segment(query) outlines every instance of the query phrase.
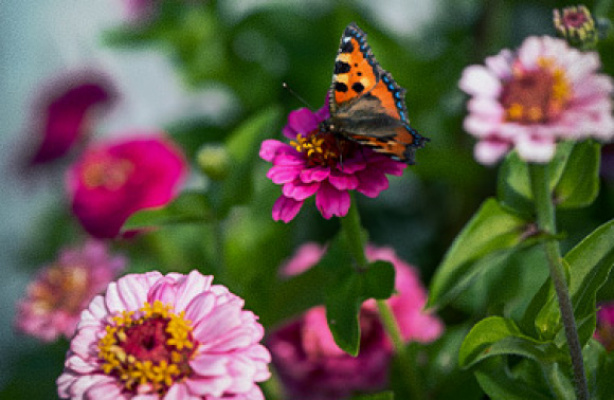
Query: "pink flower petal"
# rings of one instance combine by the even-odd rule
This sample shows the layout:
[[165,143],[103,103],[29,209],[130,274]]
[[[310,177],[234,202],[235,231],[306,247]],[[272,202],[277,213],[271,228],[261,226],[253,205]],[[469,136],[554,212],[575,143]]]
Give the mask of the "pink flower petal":
[[511,143],[505,141],[499,140],[486,139],[478,142],[475,147],[474,152],[475,157],[477,161],[483,164],[488,165],[493,165],[506,155],[510,149]]
[[388,179],[385,174],[381,171],[374,169],[367,169],[369,170],[361,171],[358,175],[360,182],[360,184],[357,191],[363,194],[368,197],[372,198],[377,197],[381,191],[387,189],[389,185]]
[[320,182],[327,178],[330,174],[330,168],[325,167],[321,167],[317,167],[305,168],[300,173],[300,181],[304,183]]
[[291,198],[300,201],[304,200],[317,192],[320,186],[320,182],[316,182],[308,184],[298,181],[288,183],[283,186],[282,192],[285,197]]
[[288,126],[283,130],[284,135],[292,139],[296,138],[296,134],[302,134],[303,136],[313,130],[318,128],[319,121],[316,115],[310,110],[306,108],[301,108],[301,109],[291,112],[288,117]]
[[329,219],[333,216],[344,217],[347,213],[350,206],[350,194],[346,191],[340,191],[336,189],[331,185],[323,182],[316,194],[316,206],[325,219]]
[[328,181],[332,186],[341,191],[346,190],[353,190],[357,188],[359,184],[358,178],[354,175],[344,174],[339,172],[335,170],[329,175]]
[[469,94],[491,97],[498,97],[502,89],[501,83],[497,79],[492,72],[482,66],[477,65],[473,65],[466,68],[463,72],[459,85],[461,89]]
[[541,163],[546,163],[550,161],[554,155],[556,145],[553,138],[536,137],[529,135],[524,135],[517,138],[515,145],[519,155],[523,159],[530,162]]
[[276,201],[273,206],[272,214],[273,220],[278,221],[280,220],[286,223],[290,222],[298,213],[303,204],[303,201],[298,201],[294,199],[283,196],[280,196]]
[[283,184],[291,182],[301,175],[304,170],[302,165],[295,165],[291,166],[282,165],[274,166],[267,172],[267,178],[271,179],[273,183],[278,184]]

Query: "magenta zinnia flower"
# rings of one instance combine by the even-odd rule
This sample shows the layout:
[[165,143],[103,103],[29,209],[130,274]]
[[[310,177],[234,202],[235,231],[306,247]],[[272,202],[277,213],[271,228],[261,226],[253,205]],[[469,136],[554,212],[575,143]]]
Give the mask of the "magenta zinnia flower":
[[213,276],[205,276],[194,270],[188,275],[171,273],[164,276],[157,272],[128,275],[110,284],[104,296],[97,296],[83,314],[67,355],[64,372],[57,380],[59,396],[63,398],[80,399],[111,398],[121,400],[133,398],[144,399],[260,400],[265,398],[256,383],[269,379],[268,364],[271,357],[267,349],[259,343],[265,332],[252,312],[243,310],[244,301],[220,285],[212,285]]
[[319,123],[329,117],[328,104],[315,113],[303,108],[289,113],[288,123],[283,130],[284,135],[293,140],[288,144],[275,140],[266,140],[261,144],[260,157],[274,165],[266,174],[274,183],[283,185],[282,194],[273,206],[273,219],[289,222],[297,215],[304,201],[313,195],[318,209],[324,218],[329,219],[333,216],[341,217],[346,215],[350,206],[349,190],[355,190],[369,197],[376,197],[380,192],[388,187],[388,180],[386,174],[401,176],[406,165],[358,144],[319,130]]
[[614,303],[610,303],[602,304],[597,311],[597,324],[594,336],[608,351],[614,350]]
[[[316,307],[309,310],[297,320],[293,321],[273,332],[267,342],[273,357],[273,362],[288,393],[288,398],[306,400],[334,400],[344,398],[354,392],[369,392],[381,389],[386,385],[389,364],[393,353],[392,345],[386,335],[378,317],[376,303],[372,299],[363,303],[360,318],[361,334],[360,353],[356,358],[345,353],[336,345],[328,327],[324,307]],[[436,339],[442,334],[443,326],[438,318],[423,311],[426,300],[426,292],[419,280],[416,270],[398,258],[392,249],[368,246],[366,254],[369,259],[390,261],[396,269],[396,279],[395,286],[398,293],[390,298],[388,302],[400,327],[403,338],[407,341],[414,340],[425,343]],[[322,256],[322,247],[315,244],[308,244],[301,247],[294,258],[285,265],[282,274],[292,274],[304,271],[306,263],[311,263],[310,267],[316,264]]]
[[174,197],[187,170],[186,162],[180,150],[166,138],[149,136],[136,139],[127,139],[99,144],[87,150],[68,172],[67,185],[72,204],[72,210],[88,233],[95,237],[104,238],[112,238],[118,234],[122,225],[130,215],[139,210],[146,208],[161,206],[167,203]]
[[44,88],[37,99],[32,111],[31,124],[28,134],[28,146],[32,155],[29,161],[32,165],[49,162],[66,155],[76,143],[85,138],[90,132],[93,112],[107,110],[117,97],[113,86],[107,77],[102,73],[92,70],[68,72],[56,78]]
[[481,163],[492,164],[498,161],[512,148],[516,149],[521,158],[529,162],[547,163],[554,155],[556,140],[594,138],[608,140],[614,135],[614,122],[612,118],[611,94],[613,86],[610,78],[596,72],[600,65],[597,53],[582,53],[568,46],[564,40],[547,37],[531,37],[526,39],[516,53],[506,50],[495,56],[486,58],[486,66],[474,65],[466,68],[460,82],[461,89],[473,96],[468,105],[470,113],[465,120],[465,129],[480,140],[475,148],[475,157]]
[[80,317],[81,311],[85,309],[94,296],[104,291],[109,283],[123,271],[125,264],[125,259],[120,256],[111,256],[108,252],[106,245],[96,241],[88,241],[83,247],[66,249],[61,252],[58,260],[42,269],[38,274],[35,280],[28,285],[26,297],[18,303],[15,324],[18,330],[47,342],[55,340],[61,335],[70,339],[74,333]]

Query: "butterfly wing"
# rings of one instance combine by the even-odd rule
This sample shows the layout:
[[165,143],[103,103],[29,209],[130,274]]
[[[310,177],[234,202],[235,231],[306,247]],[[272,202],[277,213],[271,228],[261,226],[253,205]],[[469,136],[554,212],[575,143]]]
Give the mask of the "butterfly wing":
[[423,146],[428,139],[423,137],[410,126],[404,99],[405,90],[399,86],[388,72],[382,69],[376,60],[366,40],[366,34],[352,22],[344,31],[336,59],[332,85],[329,93],[332,130],[350,139],[403,162],[413,163],[415,149]]

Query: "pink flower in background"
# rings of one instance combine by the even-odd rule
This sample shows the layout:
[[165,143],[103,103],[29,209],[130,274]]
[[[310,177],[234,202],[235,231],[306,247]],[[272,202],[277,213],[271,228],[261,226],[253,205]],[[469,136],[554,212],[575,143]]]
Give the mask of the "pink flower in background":
[[601,304],[597,312],[597,324],[594,336],[608,351],[614,350],[614,303]]
[[28,146],[32,155],[29,161],[33,165],[52,161],[65,155],[81,140],[87,137],[91,132],[91,122],[96,113],[107,110],[113,103],[117,97],[114,87],[106,76],[99,72],[91,70],[84,71],[73,71],[63,74],[48,85],[39,96],[33,110],[31,118],[33,122],[28,133]]
[[126,14],[126,18],[130,21],[137,23],[143,23],[149,21],[155,14],[158,6],[159,5],[155,3],[160,3],[160,0],[123,0],[125,8]]
[[73,211],[87,232],[97,238],[111,238],[117,236],[122,225],[130,215],[139,210],[146,208],[161,206],[167,203],[174,197],[187,170],[186,162],[180,150],[169,140],[159,136],[148,136],[139,138],[125,139],[98,144],[86,150],[80,158],[70,169],[67,176],[67,185]]
[[[389,365],[393,352],[392,345],[387,337],[379,320],[375,301],[371,299],[363,303],[360,316],[361,334],[360,354],[355,358],[345,353],[336,345],[327,325],[325,307],[316,307],[309,310],[297,320],[283,326],[272,333],[267,344],[273,356],[273,362],[288,393],[288,398],[306,400],[331,400],[344,398],[354,392],[381,390],[386,385]],[[388,302],[398,322],[403,338],[407,341],[431,342],[439,337],[444,329],[442,323],[438,318],[423,311],[427,296],[415,269],[398,258],[392,249],[368,246],[366,253],[369,260],[384,260],[392,263],[396,271],[395,287],[398,293],[390,298]],[[296,258],[285,264],[282,274],[291,274],[302,272],[317,263],[323,254],[322,247],[315,244],[307,244],[298,249]],[[305,268],[310,261],[310,266]]]
[[479,140],[475,148],[475,159],[484,164],[494,164],[513,148],[517,150],[520,157],[529,162],[547,163],[554,155],[556,140],[594,138],[605,140],[611,139],[614,134],[611,98],[613,87],[611,79],[607,76],[596,72],[600,65],[598,53],[584,53],[569,47],[565,41],[549,37],[528,37],[516,53],[505,50],[495,56],[486,58],[485,66],[475,65],[465,68],[459,87],[473,97],[468,104],[470,113],[464,121],[465,129]]
[[288,123],[283,131],[284,135],[293,140],[288,144],[275,140],[266,140],[261,144],[260,157],[274,164],[266,176],[276,184],[282,185],[282,194],[273,206],[273,219],[289,222],[297,215],[306,199],[315,195],[316,206],[324,218],[329,219],[333,216],[341,217],[346,215],[350,206],[350,190],[355,190],[369,197],[375,197],[383,190],[388,189],[388,180],[386,174],[401,176],[406,165],[355,143],[320,131],[319,123],[329,117],[328,105],[314,113],[304,108],[289,113]]
[[267,380],[270,375],[268,368],[270,357],[268,350],[258,342],[263,338],[264,330],[253,313],[242,309],[245,302],[222,285],[212,285],[213,276],[205,276],[193,270],[189,275],[171,273],[164,276],[157,272],[128,275],[110,284],[104,296],[97,296],[83,313],[75,336],[68,351],[63,374],[57,380],[59,397],[63,398],[82,399],[112,398],[119,400],[134,398],[144,399],[263,400],[263,395],[256,383]]
[[63,250],[56,261],[41,270],[33,282],[28,285],[26,297],[18,303],[15,325],[18,330],[47,342],[55,340],[62,335],[70,339],[74,333],[81,314],[95,295],[104,291],[109,283],[119,275],[124,269],[126,261],[123,257],[110,255],[105,244],[93,240],[78,248],[72,248]]

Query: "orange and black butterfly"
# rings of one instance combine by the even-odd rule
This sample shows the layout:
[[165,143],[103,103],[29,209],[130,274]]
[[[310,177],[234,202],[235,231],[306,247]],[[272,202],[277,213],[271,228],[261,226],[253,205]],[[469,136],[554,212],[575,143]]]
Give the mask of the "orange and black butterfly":
[[396,160],[413,164],[415,149],[423,147],[427,139],[410,126],[405,103],[405,90],[398,85],[389,73],[380,67],[366,41],[366,35],[355,23],[351,23],[346,28],[341,39],[340,47],[336,57],[332,83],[329,93],[330,118],[321,123],[321,130],[331,132],[345,138],[371,148]]

